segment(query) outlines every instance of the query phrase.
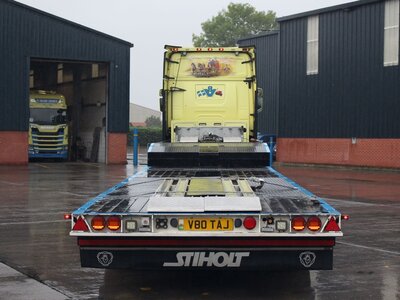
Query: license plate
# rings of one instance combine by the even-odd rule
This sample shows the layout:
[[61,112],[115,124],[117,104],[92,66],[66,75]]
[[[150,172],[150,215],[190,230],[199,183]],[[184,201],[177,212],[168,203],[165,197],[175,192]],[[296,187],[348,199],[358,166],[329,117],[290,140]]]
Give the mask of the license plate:
[[190,231],[232,231],[234,222],[232,218],[192,218],[188,219],[181,219],[180,222],[180,226],[179,226],[181,230]]

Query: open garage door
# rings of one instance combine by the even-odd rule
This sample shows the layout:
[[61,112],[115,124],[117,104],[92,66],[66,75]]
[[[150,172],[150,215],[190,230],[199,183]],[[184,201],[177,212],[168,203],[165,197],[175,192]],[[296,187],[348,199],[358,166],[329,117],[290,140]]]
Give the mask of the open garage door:
[[[30,60],[30,88],[31,92],[30,103],[30,123],[29,146],[30,160],[53,158],[60,160],[94,162],[106,163],[106,139],[109,66],[107,63],[95,62],[85,62],[49,60],[36,58]],[[67,149],[67,154],[59,157],[61,149]],[[66,107],[59,107],[62,101],[64,97]],[[65,142],[61,144],[63,138]]]

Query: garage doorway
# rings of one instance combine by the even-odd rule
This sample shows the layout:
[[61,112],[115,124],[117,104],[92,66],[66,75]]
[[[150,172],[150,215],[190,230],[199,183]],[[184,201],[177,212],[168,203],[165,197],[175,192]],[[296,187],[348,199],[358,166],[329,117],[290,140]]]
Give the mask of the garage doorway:
[[[77,161],[106,163],[107,111],[108,96],[109,64],[101,62],[90,62],[54,60],[31,58],[30,63],[30,77],[29,84],[30,92],[30,128],[34,126],[34,132],[30,129],[29,141],[29,153],[35,152],[35,155],[30,154],[30,161],[47,159],[47,157],[54,158],[58,161]],[[53,105],[54,116],[47,116],[45,112],[40,112],[51,124],[37,125],[34,117],[38,115],[37,109],[49,108]],[[52,135],[56,135],[60,142],[63,138],[69,140],[61,147],[51,147],[52,143],[56,143]],[[66,109],[51,104],[62,100],[62,95],[65,99]],[[62,158],[57,157],[57,151],[61,149],[67,149],[67,154]],[[62,128],[68,132],[63,134]],[[64,118],[59,116],[63,114]]]

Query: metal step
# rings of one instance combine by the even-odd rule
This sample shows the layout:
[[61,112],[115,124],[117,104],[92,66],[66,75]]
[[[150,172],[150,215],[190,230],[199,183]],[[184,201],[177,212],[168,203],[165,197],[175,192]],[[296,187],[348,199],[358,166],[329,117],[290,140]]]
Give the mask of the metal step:
[[156,167],[244,167],[266,167],[269,163],[269,149],[266,143],[154,143],[150,145],[148,152],[148,165]]

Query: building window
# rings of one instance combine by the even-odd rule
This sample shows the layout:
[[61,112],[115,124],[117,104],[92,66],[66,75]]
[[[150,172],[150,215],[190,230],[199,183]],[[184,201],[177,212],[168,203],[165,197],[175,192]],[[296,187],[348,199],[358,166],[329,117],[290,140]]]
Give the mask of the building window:
[[318,74],[318,50],[319,44],[318,46],[319,40],[319,16],[314,16],[308,17],[307,32],[307,75],[311,75]]
[[385,2],[385,9],[384,32],[384,66],[394,66],[398,65],[399,57],[399,0],[389,0]]
[[97,64],[92,64],[92,78],[96,78],[99,77],[99,65]]

